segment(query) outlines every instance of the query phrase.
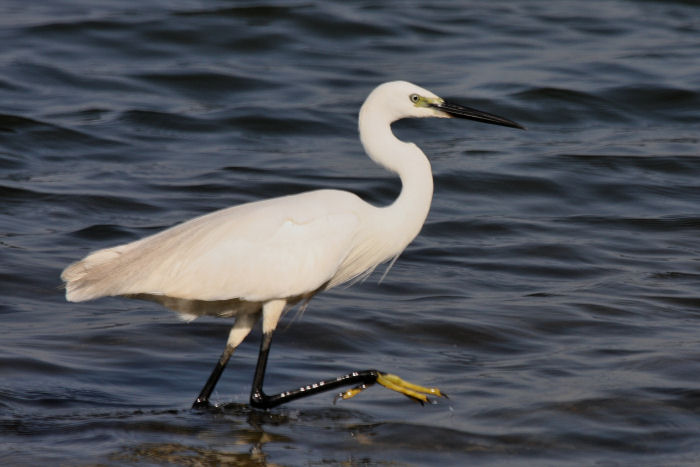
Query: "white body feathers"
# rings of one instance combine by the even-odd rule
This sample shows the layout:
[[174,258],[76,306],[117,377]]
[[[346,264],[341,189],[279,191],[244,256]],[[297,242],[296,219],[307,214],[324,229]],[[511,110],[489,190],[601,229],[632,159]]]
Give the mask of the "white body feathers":
[[436,98],[428,91],[404,81],[382,84],[369,95],[360,112],[359,127],[362,142],[370,158],[401,177],[402,191],[396,201],[387,207],[374,207],[348,191],[320,190],[244,204],[207,214],[140,240],[95,252],[66,268],[62,275],[68,300],[78,302],[105,296],[133,296],[157,301],[175,310],[193,317],[202,314],[233,316],[256,314],[268,303],[275,303],[269,325],[274,328],[285,304],[309,298],[314,294],[352,279],[399,255],[419,232],[428,214],[433,190],[431,170],[428,160],[416,145],[398,140],[391,131],[390,123],[404,117],[445,117],[434,109],[415,107],[408,97],[415,93]]

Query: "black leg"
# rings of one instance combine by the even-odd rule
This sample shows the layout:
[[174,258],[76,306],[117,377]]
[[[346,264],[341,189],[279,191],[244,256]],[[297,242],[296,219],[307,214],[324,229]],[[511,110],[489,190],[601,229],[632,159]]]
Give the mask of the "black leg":
[[[250,405],[256,408],[267,409],[301,398],[336,389],[345,386],[356,386],[354,388],[339,394],[336,398],[340,397],[344,399],[352,397],[361,391],[367,386],[377,383],[392,390],[399,392],[420,403],[433,402],[426,396],[448,397],[437,388],[428,388],[409,383],[394,375],[381,372],[375,369],[356,371],[328,380],[324,380],[288,391],[273,395],[266,395],[263,390],[264,377],[272,338],[272,332],[263,334],[250,397]],[[193,408],[200,408],[209,406],[209,398],[236,346],[227,345],[218,362],[193,405]]]
[[227,345],[215,367],[205,384],[199,395],[193,404],[192,408],[201,408],[209,406],[209,399],[213,390],[217,383],[228,361],[233,353],[234,348]]
[[272,337],[272,332],[263,335],[259,353],[257,365],[250,397],[250,403],[253,407],[265,409],[271,408],[293,400],[323,392],[329,391],[341,387],[351,385],[370,385],[376,382],[380,374],[377,370],[368,370],[353,372],[330,380],[326,380],[292,390],[269,396],[264,393],[263,389],[264,375],[266,368]]
[[371,369],[369,370],[356,371],[328,380],[324,380],[292,390],[273,395],[266,395],[262,391],[258,391],[255,398],[251,396],[251,403],[252,407],[267,409],[301,398],[332,390],[346,386],[368,386],[375,383],[380,374],[379,370]]
[[250,402],[253,407],[262,408],[267,408],[272,407],[265,402],[268,397],[264,394],[263,389],[264,375],[266,368],[272,337],[272,332],[267,333],[263,333],[260,349],[250,396]]

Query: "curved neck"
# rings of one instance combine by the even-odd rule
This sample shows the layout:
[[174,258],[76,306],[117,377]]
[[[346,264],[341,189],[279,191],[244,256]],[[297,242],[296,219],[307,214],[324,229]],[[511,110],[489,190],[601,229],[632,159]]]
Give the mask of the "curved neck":
[[369,157],[378,164],[390,171],[398,174],[402,183],[401,193],[392,204],[382,209],[383,224],[391,229],[392,242],[399,249],[395,254],[400,253],[419,232],[428,214],[433,194],[433,181],[430,163],[424,153],[415,144],[404,142],[395,137],[388,121],[373,116],[382,114],[364,106],[360,111],[359,126],[360,138]]

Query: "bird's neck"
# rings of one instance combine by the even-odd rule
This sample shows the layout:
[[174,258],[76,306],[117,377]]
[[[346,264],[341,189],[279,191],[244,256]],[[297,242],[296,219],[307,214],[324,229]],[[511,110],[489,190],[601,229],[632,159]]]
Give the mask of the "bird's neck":
[[397,254],[411,242],[419,232],[428,214],[433,194],[433,181],[430,163],[424,153],[415,144],[402,141],[395,137],[388,122],[371,118],[372,113],[368,112],[365,116],[361,115],[359,127],[361,141],[367,153],[371,159],[388,170],[398,174],[402,183],[401,193],[392,204],[382,209],[383,225],[392,227],[390,234],[397,248],[401,247]]

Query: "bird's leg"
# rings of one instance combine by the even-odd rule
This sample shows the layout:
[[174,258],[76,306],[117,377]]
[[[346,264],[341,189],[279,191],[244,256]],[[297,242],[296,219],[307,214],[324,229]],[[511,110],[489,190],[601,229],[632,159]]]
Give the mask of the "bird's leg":
[[227,345],[224,351],[197,398],[193,404],[192,408],[201,408],[209,406],[209,398],[221,375],[228,361],[236,348]]
[[428,395],[447,398],[447,396],[437,388],[431,388],[420,386],[407,382],[395,375],[381,372],[375,369],[356,371],[328,380],[324,380],[295,389],[272,395],[266,395],[262,390],[262,386],[253,388],[251,395],[251,405],[257,408],[268,409],[297,399],[332,390],[345,386],[354,386],[350,389],[336,395],[334,403],[339,399],[345,400],[353,397],[375,383],[405,395],[411,399],[421,403],[432,402]]
[[251,406],[264,409],[268,409],[293,400],[345,386],[355,386],[349,390],[341,393],[335,398],[347,399],[354,396],[371,384],[378,383],[389,389],[402,393],[412,399],[422,403],[429,402],[427,395],[446,397],[439,389],[422,387],[405,381],[397,376],[374,370],[357,371],[328,380],[321,381],[292,390],[273,395],[266,395],[263,390],[264,377],[274,330],[285,305],[284,301],[272,301],[265,304],[263,308],[263,334],[250,397]]
[[266,368],[273,332],[269,331],[263,333],[259,354],[250,397],[250,404],[254,407],[264,409],[268,409],[296,399],[331,390],[335,388],[350,385],[371,385],[376,381],[380,373],[375,370],[369,370],[362,372],[356,372],[333,379],[334,380],[322,381],[292,390],[269,396],[264,393],[263,389],[264,375]]
[[228,361],[236,348],[243,340],[247,336],[254,325],[260,317],[259,313],[241,315],[237,319],[229,334],[226,346],[220,358],[201,391],[199,395],[193,404],[193,408],[201,408],[209,406],[209,399],[213,390],[217,383]]
[[324,380],[292,390],[273,395],[266,395],[263,390],[263,383],[272,337],[272,332],[263,334],[257,365],[250,397],[250,405],[257,408],[267,409],[301,398],[328,391],[344,386],[353,385],[353,388],[337,395],[334,401],[338,399],[349,399],[376,382],[387,388],[401,393],[412,399],[421,403],[430,402],[427,395],[432,395],[440,397],[448,397],[437,388],[428,388],[407,382],[395,375],[384,373],[374,369],[357,371],[328,380]]
[[256,367],[253,383],[250,396],[250,403],[253,407],[260,408],[269,408],[277,404],[270,405],[268,396],[264,394],[263,389],[264,375],[266,368],[273,332],[264,332],[263,334]]

